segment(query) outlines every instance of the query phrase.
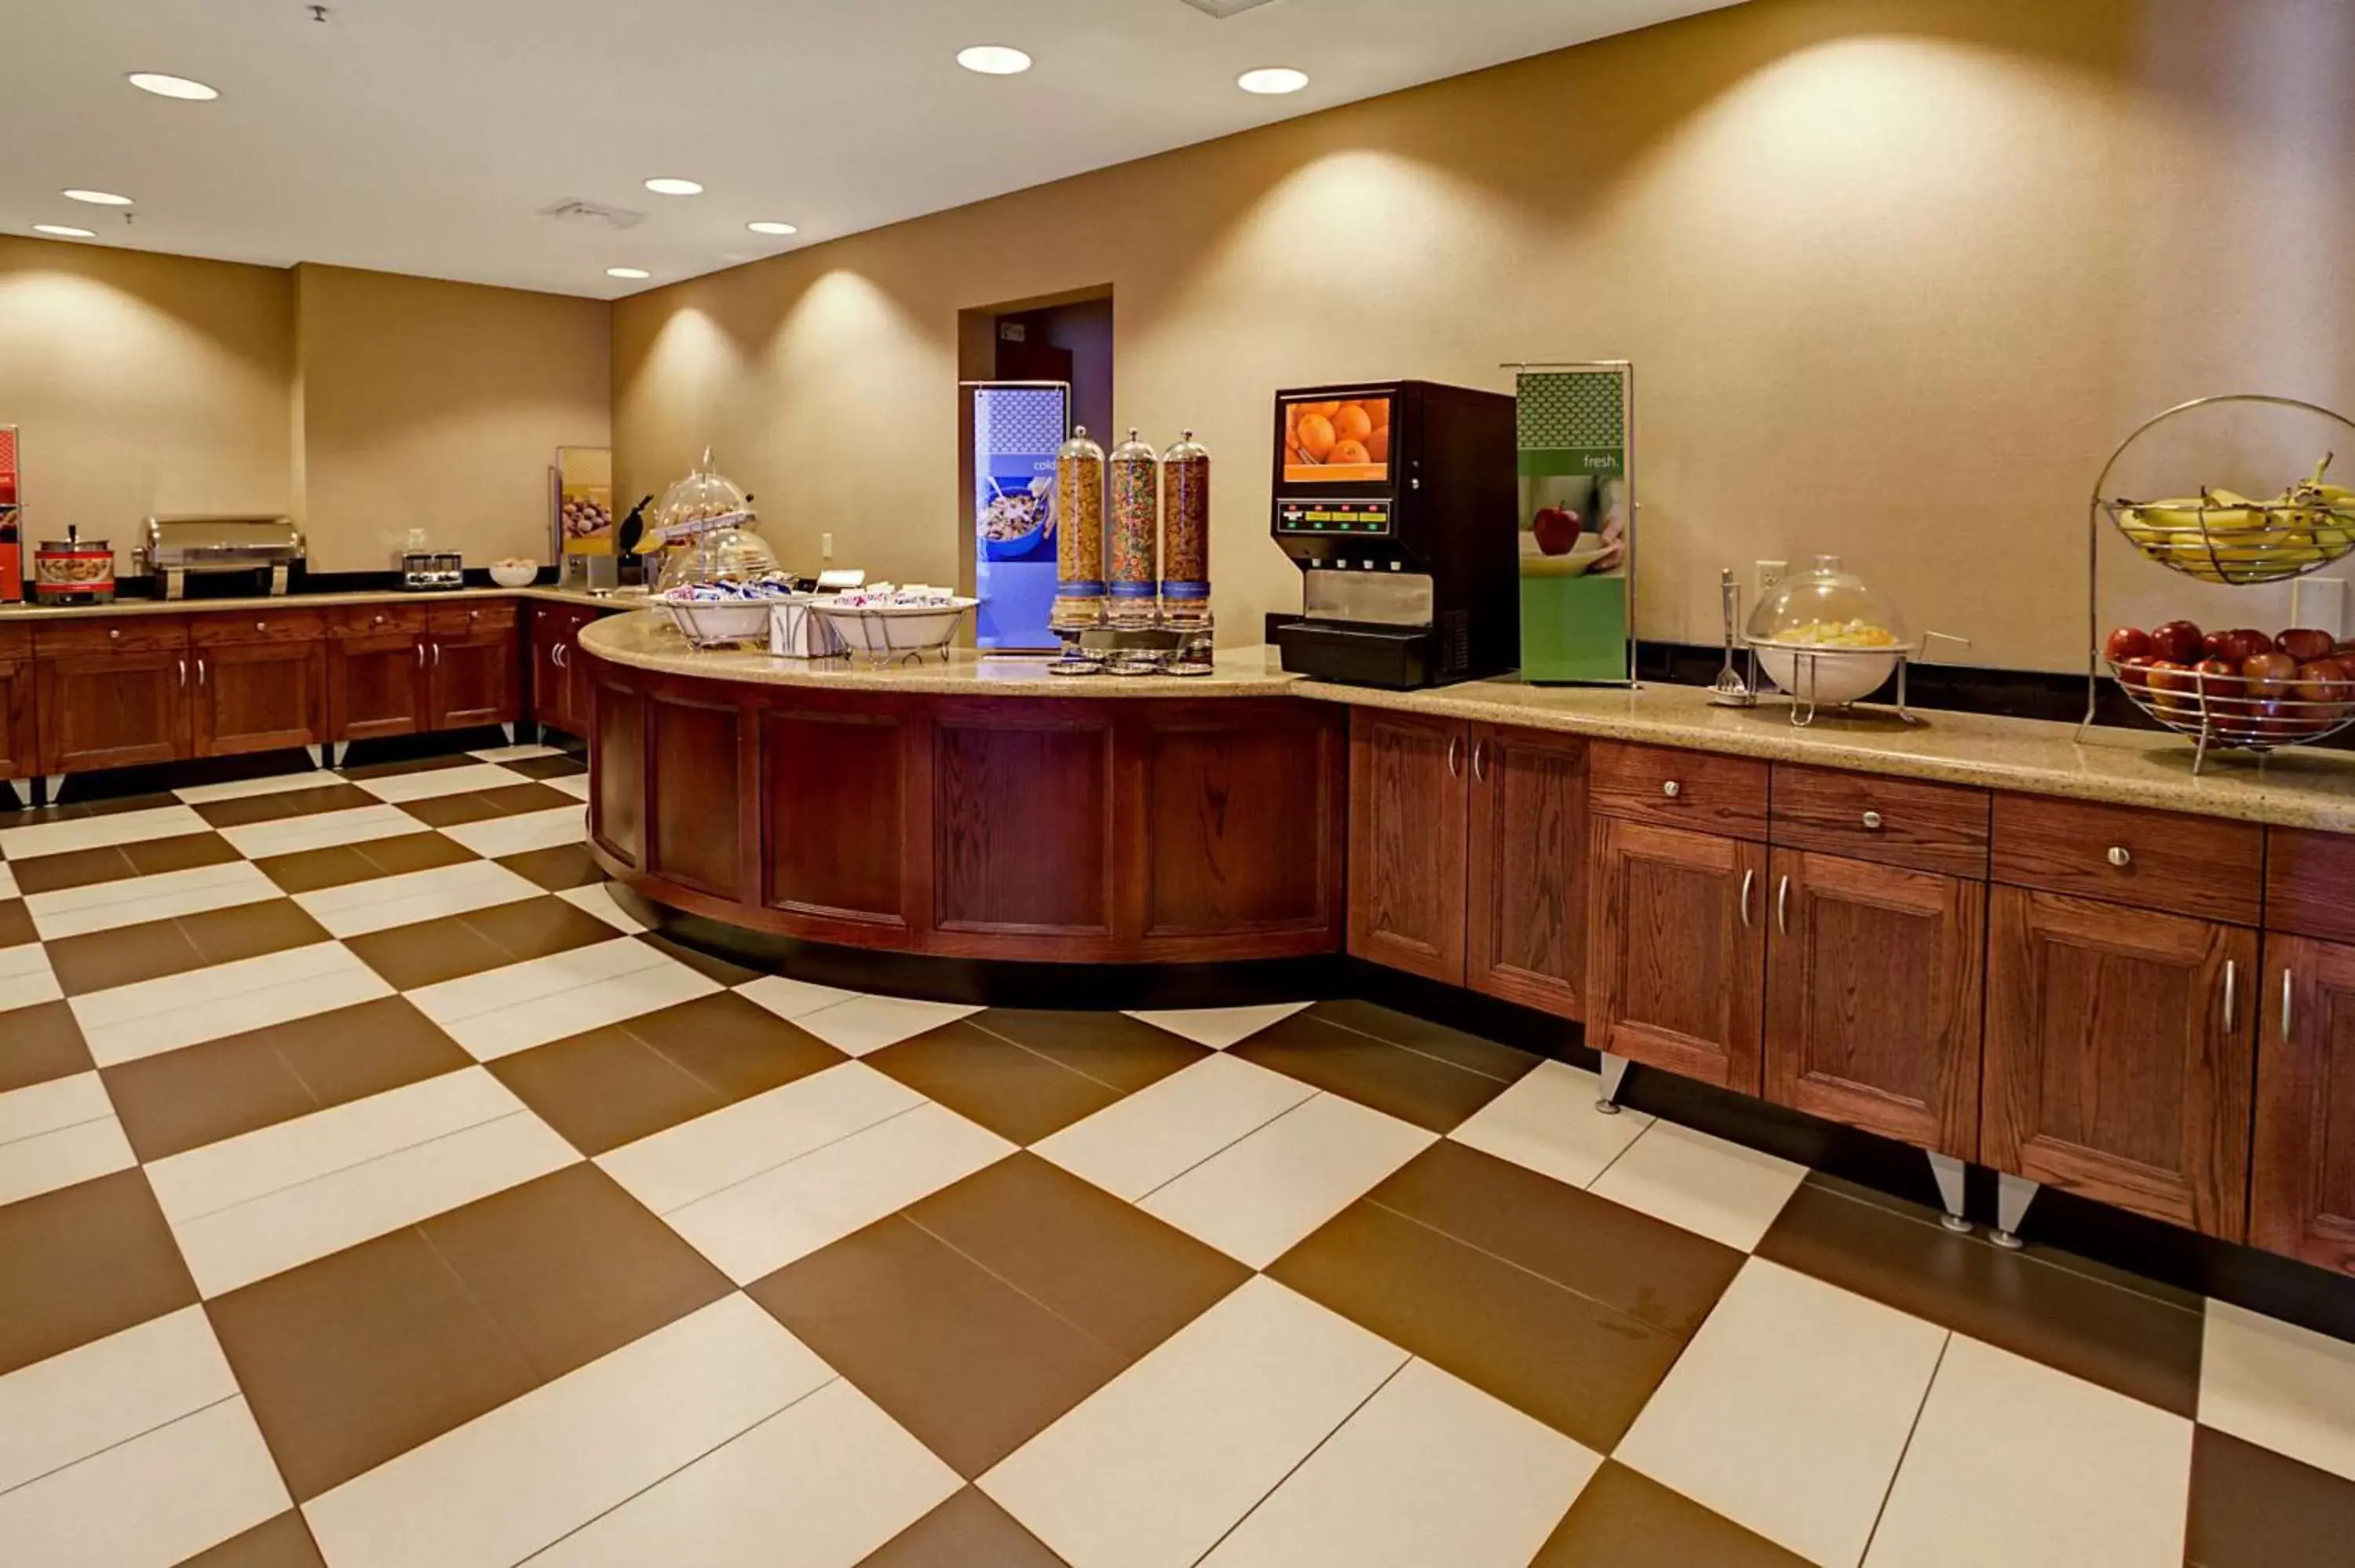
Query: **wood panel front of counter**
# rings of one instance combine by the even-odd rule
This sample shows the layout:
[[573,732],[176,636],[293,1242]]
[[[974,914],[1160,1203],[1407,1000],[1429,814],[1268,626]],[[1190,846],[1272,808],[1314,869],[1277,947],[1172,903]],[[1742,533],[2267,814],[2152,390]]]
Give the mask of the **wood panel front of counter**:
[[609,872],[658,903],[756,931],[816,941],[953,958],[1111,963],[1218,961],[1330,953],[1341,948],[1347,752],[1344,709],[1284,698],[1043,699],[814,689],[676,675],[590,661],[592,846]]

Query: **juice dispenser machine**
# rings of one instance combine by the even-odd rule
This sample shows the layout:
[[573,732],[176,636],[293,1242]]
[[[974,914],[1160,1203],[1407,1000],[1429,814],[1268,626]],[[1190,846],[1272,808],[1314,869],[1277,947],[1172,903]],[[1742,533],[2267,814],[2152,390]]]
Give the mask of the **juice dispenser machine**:
[[1515,668],[1519,652],[1515,401],[1508,396],[1412,380],[1284,390],[1276,395],[1273,537],[1303,571],[1303,611],[1273,629],[1284,670],[1363,684],[1407,688],[1485,677]]

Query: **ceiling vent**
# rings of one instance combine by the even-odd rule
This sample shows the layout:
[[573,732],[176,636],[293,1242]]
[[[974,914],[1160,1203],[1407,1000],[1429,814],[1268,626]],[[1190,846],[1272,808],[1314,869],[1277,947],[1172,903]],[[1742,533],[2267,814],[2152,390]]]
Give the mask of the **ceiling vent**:
[[539,215],[555,218],[563,222],[580,224],[599,223],[617,231],[630,229],[643,222],[645,215],[641,212],[573,198],[539,209]]
[[1185,4],[1217,19],[1224,19],[1271,4],[1273,0],[1184,0]]

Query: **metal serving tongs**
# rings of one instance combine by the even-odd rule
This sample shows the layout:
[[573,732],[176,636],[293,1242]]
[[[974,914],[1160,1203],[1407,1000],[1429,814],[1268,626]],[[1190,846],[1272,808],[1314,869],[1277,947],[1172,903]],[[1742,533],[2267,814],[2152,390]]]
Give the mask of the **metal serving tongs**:
[[1735,707],[1753,706],[1756,701],[1754,693],[1737,669],[1735,657],[1738,612],[1738,590],[1733,571],[1730,568],[1721,569],[1724,663],[1722,670],[1710,691],[1709,700],[1712,705]]

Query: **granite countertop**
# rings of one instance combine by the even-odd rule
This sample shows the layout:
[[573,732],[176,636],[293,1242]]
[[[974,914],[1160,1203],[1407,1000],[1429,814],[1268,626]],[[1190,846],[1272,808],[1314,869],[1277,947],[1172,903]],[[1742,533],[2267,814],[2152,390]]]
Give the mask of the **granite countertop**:
[[1437,689],[1401,692],[1337,684],[1284,673],[1272,647],[1220,650],[1214,675],[1191,679],[1053,676],[1043,660],[984,658],[966,649],[946,660],[883,667],[783,658],[750,651],[696,652],[651,614],[603,620],[581,634],[588,651],[623,664],[686,675],[796,686],[942,694],[1076,697],[1292,695],[1299,698],[1910,778],[2337,832],[2355,832],[2355,755],[2290,747],[2264,759],[2244,753],[2211,752],[2202,776],[2192,777],[2192,743],[2163,732],[2096,726],[2079,742],[2075,725],[1918,709],[1912,726],[1883,706],[1822,714],[1805,729],[1790,725],[1788,707],[1771,699],[1747,710],[1713,706],[1701,688],[1658,684],[1634,689],[1530,685],[1511,675]]
[[383,589],[226,597],[173,600],[140,599],[91,606],[43,606],[29,603],[0,606],[0,624],[21,623],[32,624],[60,620],[169,614],[233,613],[272,609],[304,609],[364,603],[464,601],[517,598],[621,609],[642,603],[642,596],[594,595],[545,585],[517,588],[492,587],[426,591]]

